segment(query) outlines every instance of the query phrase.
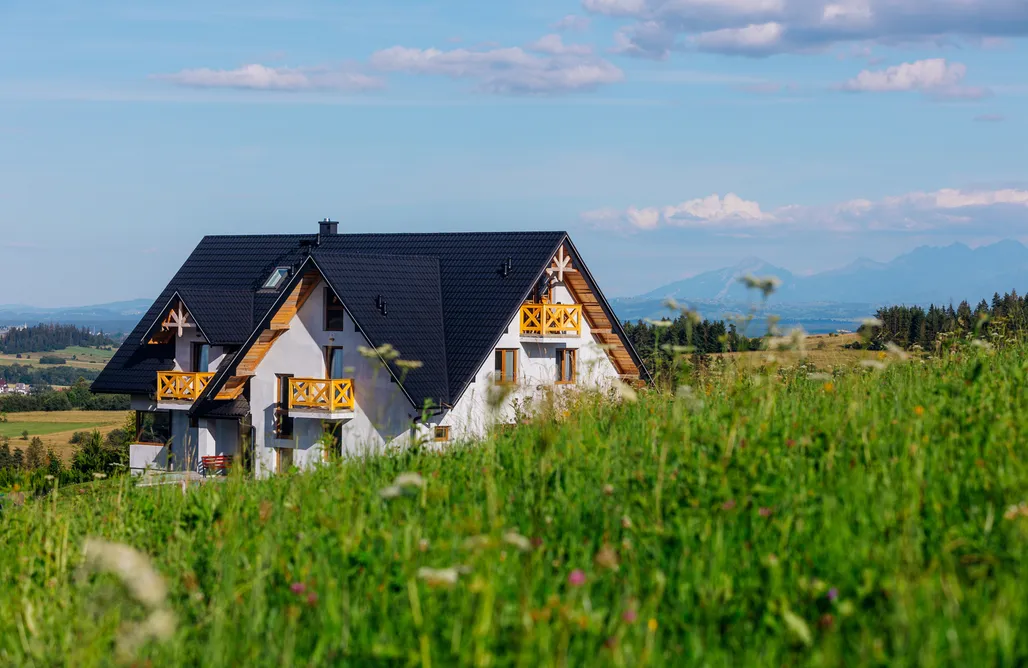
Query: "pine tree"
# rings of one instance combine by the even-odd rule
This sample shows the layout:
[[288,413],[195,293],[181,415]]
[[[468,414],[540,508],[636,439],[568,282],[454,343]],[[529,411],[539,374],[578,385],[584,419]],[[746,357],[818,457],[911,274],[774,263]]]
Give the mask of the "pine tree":
[[45,452],[42,440],[38,437],[34,437],[31,441],[25,452],[25,465],[28,470],[35,470],[44,466],[45,462]]

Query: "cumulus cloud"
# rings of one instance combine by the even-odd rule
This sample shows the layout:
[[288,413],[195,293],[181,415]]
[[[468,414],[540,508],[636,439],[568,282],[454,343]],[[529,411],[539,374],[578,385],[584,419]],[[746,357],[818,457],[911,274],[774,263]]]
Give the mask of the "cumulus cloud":
[[876,201],[861,199],[850,200],[833,206],[788,205],[767,212],[757,203],[730,193],[723,198],[717,195],[691,200],[673,206],[618,209],[606,208],[583,213],[582,221],[593,226],[642,231],[665,227],[677,227],[728,234],[761,230],[833,230],[841,232],[856,232],[864,230],[901,232],[918,232],[957,227],[973,228],[978,224],[1028,224],[1028,190],[1013,189],[983,190],[944,189],[932,192],[915,192]]
[[562,93],[594,89],[602,85],[614,83],[623,80],[623,72],[610,62],[596,56],[588,46],[564,44],[559,35],[548,35],[526,47],[440,50],[432,48],[422,49],[397,46],[373,53],[370,62],[378,70],[424,75],[433,75],[476,81],[478,89],[495,93]]
[[321,68],[270,67],[259,64],[248,64],[236,69],[224,70],[204,68],[183,70],[175,74],[154,75],[159,79],[190,87],[290,91],[317,89],[366,90],[381,88],[385,83],[380,79],[359,73]]
[[[1028,35],[1028,4],[1022,0],[581,0],[586,12],[630,19],[635,22],[619,33],[619,50],[625,53],[650,54],[644,39],[659,28],[672,35],[671,43],[680,49],[701,48],[745,55],[762,55],[822,48],[841,43],[894,43],[902,41],[937,41],[941,38],[961,38],[971,43],[982,45],[1006,38]],[[649,24],[644,31],[638,27]]]
[[882,70],[865,70],[842,86],[846,90],[857,92],[875,92],[920,91],[951,98],[981,98],[988,92],[983,88],[963,86],[962,84],[967,72],[966,66],[960,63],[952,63],[940,58],[923,60],[910,63],[905,63]]

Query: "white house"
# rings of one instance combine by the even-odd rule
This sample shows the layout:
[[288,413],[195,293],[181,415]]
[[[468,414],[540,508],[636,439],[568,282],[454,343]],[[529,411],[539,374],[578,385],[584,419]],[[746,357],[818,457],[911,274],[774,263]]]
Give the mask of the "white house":
[[130,453],[132,469],[201,470],[205,457],[229,456],[256,475],[314,465],[334,453],[359,454],[406,446],[413,438],[440,443],[483,436],[494,424],[513,424],[518,405],[530,398],[576,386],[605,388],[646,377],[642,363],[566,232],[419,234],[337,234],[337,223],[323,220],[317,235],[212,236],[204,238],[93,384],[93,392],[130,393],[139,431]]

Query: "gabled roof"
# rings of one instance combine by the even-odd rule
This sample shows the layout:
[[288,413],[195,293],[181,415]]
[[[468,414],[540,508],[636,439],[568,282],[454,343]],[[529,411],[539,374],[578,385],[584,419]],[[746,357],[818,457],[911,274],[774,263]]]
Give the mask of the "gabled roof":
[[[373,346],[390,343],[404,359],[422,361],[423,367],[409,372],[392,366],[395,377],[405,377],[403,388],[417,407],[427,398],[440,405],[455,403],[492,350],[503,331],[568,236],[563,231],[538,232],[373,234],[217,236],[203,239],[93,385],[96,392],[150,393],[154,390],[156,371],[172,368],[173,347],[140,343],[142,335],[177,291],[207,335],[223,345],[237,345],[252,339],[282,296],[282,292],[260,289],[275,267],[286,266],[295,271],[311,258]],[[375,301],[379,297],[385,300],[386,314],[382,314]],[[634,359],[638,357],[621,334]],[[620,332],[620,324],[613,318],[614,327]]]

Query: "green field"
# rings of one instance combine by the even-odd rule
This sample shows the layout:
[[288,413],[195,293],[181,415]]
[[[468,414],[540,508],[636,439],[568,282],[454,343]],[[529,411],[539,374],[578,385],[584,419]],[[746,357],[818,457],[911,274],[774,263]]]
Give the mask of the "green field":
[[98,348],[93,348],[78,346],[73,346],[61,350],[49,352],[38,352],[22,353],[20,359],[14,354],[0,354],[0,365],[19,364],[31,366],[52,366],[50,365],[41,365],[38,360],[42,356],[52,356],[64,358],[68,366],[100,370],[104,367],[117,350],[102,350]]
[[[506,436],[440,453],[420,452],[342,463],[256,482],[233,477],[223,484],[142,488],[123,478],[59,492],[0,515],[0,665],[110,665],[114,650],[133,665],[616,666],[1025,665],[1028,654],[1028,468],[1024,417],[1028,412],[1026,349],[991,351],[969,348],[938,362],[894,362],[884,371],[862,368],[828,377],[799,370],[736,376],[713,374],[673,397],[649,392],[620,404],[584,395]],[[128,554],[109,554],[127,583],[80,568],[89,536],[131,546],[152,558],[158,580]],[[381,496],[403,472],[418,472],[425,485],[393,499]],[[108,552],[92,549],[93,571]]]
[[13,438],[21,436],[24,431],[28,431],[30,438],[34,436],[41,436],[64,431],[73,431],[89,429],[96,425],[92,422],[63,423],[45,422],[19,422],[0,423],[0,437],[5,436]]

